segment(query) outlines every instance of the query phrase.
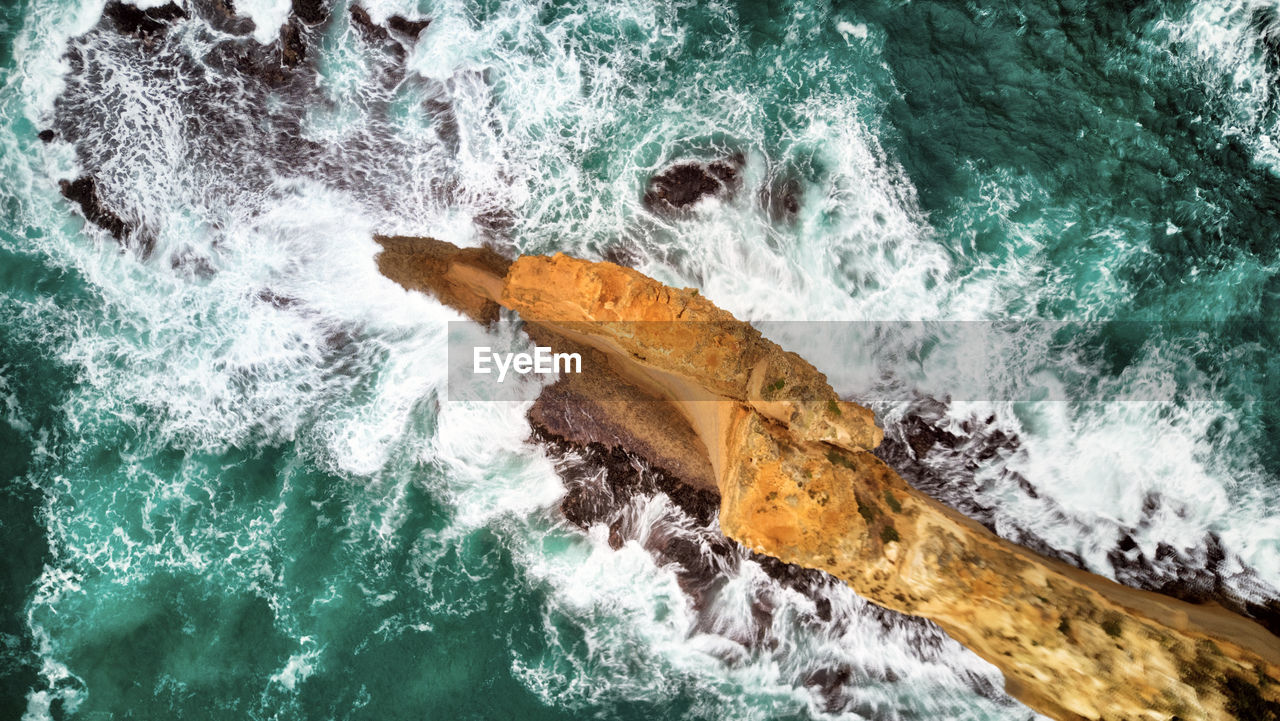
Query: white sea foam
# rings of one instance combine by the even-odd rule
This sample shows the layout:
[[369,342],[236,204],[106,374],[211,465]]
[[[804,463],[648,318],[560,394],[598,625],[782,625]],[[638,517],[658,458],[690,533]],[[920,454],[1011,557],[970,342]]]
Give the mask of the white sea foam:
[[20,401],[5,375],[6,368],[0,365],[0,416],[13,430],[25,435],[32,432],[33,428],[29,420],[24,416]]
[[868,27],[863,23],[854,24],[847,21],[841,20],[836,23],[836,29],[847,41],[851,38],[861,41],[866,39],[868,35]]
[[1280,7],[1274,0],[1234,0],[1220,2],[1210,1],[1192,3],[1184,15],[1177,17],[1162,17],[1155,23],[1153,36],[1162,44],[1152,49],[1160,59],[1178,67],[1182,67],[1201,79],[1207,92],[1229,110],[1222,122],[1223,136],[1238,137],[1248,144],[1258,162],[1268,165],[1275,172],[1280,171],[1280,118],[1278,114],[1275,78],[1260,46],[1259,32],[1270,33],[1273,42],[1280,38],[1280,26],[1257,28],[1253,26],[1254,13],[1270,13],[1275,21]]
[[[834,584],[823,596],[831,605],[832,622],[815,625],[813,602],[807,597],[779,586],[753,562],[745,561],[711,597],[710,607],[698,612],[677,582],[674,567],[656,565],[647,545],[649,535],[696,537],[696,526],[661,495],[637,501],[632,511],[641,537],[616,551],[608,546],[608,530],[599,525],[558,553],[547,554],[539,531],[516,547],[524,568],[556,590],[551,604],[545,607],[544,625],[550,630],[567,623],[587,637],[585,646],[553,644],[554,653],[535,658],[516,657],[515,672],[548,703],[570,707],[614,699],[644,700],[677,692],[682,685],[695,682],[701,697],[694,705],[694,716],[762,719],[803,709],[820,716],[831,712],[805,686],[819,670],[848,669],[849,681],[834,683],[845,694],[836,717],[858,717],[872,710],[907,709],[907,713],[972,719],[998,717],[1010,710],[972,696],[967,686],[975,677],[998,689],[999,676],[995,669],[964,652],[935,628],[922,626],[883,627],[868,614],[867,604],[845,587]],[[898,684],[935,689],[929,697],[900,693]],[[938,643],[937,659],[921,660],[922,648]],[[762,626],[753,609],[767,607],[771,619]]]
[[238,0],[235,5],[237,14],[243,15],[252,19],[255,25],[253,35],[254,39],[259,43],[266,44],[270,43],[279,37],[281,27],[288,19],[291,9],[291,0]]
[[[59,659],[55,640],[35,616],[32,610],[27,611],[27,623],[41,659],[40,674],[47,684],[47,689],[33,689],[27,698],[27,707],[21,721],[52,721],[52,706],[57,700],[65,711],[73,713],[85,700],[85,690],[82,681]],[[39,579],[29,609],[39,608],[44,605],[56,603],[68,595],[74,595],[82,592],[78,575],[66,569],[46,567]]]
[[279,684],[290,691],[296,690],[298,684],[304,681],[314,673],[322,649],[316,646],[313,640],[305,636],[302,640],[305,650],[291,655],[283,668],[271,677],[271,681]]

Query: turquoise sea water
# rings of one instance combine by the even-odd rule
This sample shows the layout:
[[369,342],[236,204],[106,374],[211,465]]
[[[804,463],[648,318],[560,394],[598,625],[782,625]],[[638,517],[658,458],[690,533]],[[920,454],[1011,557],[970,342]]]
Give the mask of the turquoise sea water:
[[[25,0],[0,7],[0,545],[0,716],[7,718],[449,719],[453,718],[1022,719],[1033,714],[1000,693],[998,672],[926,627],[886,623],[849,591],[829,590],[830,621],[814,623],[814,600],[777,585],[750,561],[734,569],[710,609],[694,609],[672,571],[637,542],[612,551],[606,527],[579,531],[558,514],[562,484],[515,404],[443,402],[446,310],[377,276],[371,232],[429,235],[462,244],[618,259],[754,320],[1004,319],[1270,320],[1280,302],[1280,149],[1276,148],[1280,10],[1268,2],[1026,3],[420,2],[383,0],[366,6],[375,23],[396,13],[433,22],[402,54],[361,34],[344,4],[305,37],[311,67],[280,83],[243,59],[278,36],[290,4],[263,0],[236,4],[257,26],[243,39],[210,28],[197,10],[146,40],[117,32],[94,1]],[[1276,326],[1243,324],[1229,336],[1180,335],[1157,323],[1124,335],[1081,339],[1087,368],[1117,389],[1152,384],[1213,401],[1107,404],[955,403],[947,411],[956,424],[977,417],[1022,439],[1017,454],[981,460],[972,494],[1006,536],[1028,531],[1097,573],[1118,575],[1109,553],[1176,551],[1177,564],[1215,564],[1226,591],[1265,604],[1280,585],[1280,414],[1274,409]],[[742,155],[741,190],[673,220],[648,213],[641,200],[648,177],[675,162]],[[105,206],[135,229],[128,249],[83,219],[58,185],[89,173]],[[689,521],[659,495],[630,511],[646,538],[689,532]],[[822,368],[853,398],[871,387],[852,364],[828,359]],[[911,378],[920,394],[946,397],[947,374]],[[793,216],[769,201],[790,192],[797,200]]]

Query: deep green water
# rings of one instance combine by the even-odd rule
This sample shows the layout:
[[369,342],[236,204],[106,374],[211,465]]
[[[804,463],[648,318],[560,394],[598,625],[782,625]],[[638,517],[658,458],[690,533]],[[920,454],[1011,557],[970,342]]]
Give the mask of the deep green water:
[[[36,0],[0,8],[0,554],[0,718],[541,719],[1027,718],[1031,712],[981,687],[995,672],[953,644],[923,651],[914,632],[880,628],[850,593],[832,598],[849,620],[839,628],[805,625],[806,601],[777,591],[772,648],[734,646],[763,576],[746,571],[723,591],[716,630],[698,626],[673,576],[637,545],[613,552],[602,528],[585,535],[558,517],[559,478],[528,436],[519,406],[442,402],[445,310],[377,277],[371,231],[414,233],[520,250],[622,258],[665,281],[692,286],[741,316],[762,319],[1271,319],[1280,303],[1277,57],[1267,49],[1276,8],[1264,3],[900,3],[398,2],[370,7],[376,19],[398,12],[434,18],[407,61],[408,80],[386,89],[378,78],[388,61],[364,44],[342,8],[310,49],[320,58],[318,89],[258,97],[249,82],[179,64],[210,47],[193,18],[150,54],[108,30],[77,41],[97,74],[60,62],[69,42],[97,25],[99,6]],[[1168,375],[1178,390],[1221,402],[1109,405],[972,404],[953,413],[997,416],[1027,447],[1010,465],[1042,490],[1036,499],[995,477],[983,497],[1103,574],[1119,528],[1148,550],[1165,542],[1196,556],[1208,532],[1264,586],[1280,586],[1280,425],[1276,325],[1244,324],[1214,338],[1139,325],[1129,334],[1080,339],[1091,369],[1119,387]],[[743,153],[744,191],[680,221],[654,219],[639,203],[647,177],[673,161]],[[114,209],[156,237],[146,260],[81,221],[57,184],[90,169]],[[848,666],[848,706],[830,710],[804,686],[813,668]],[[792,180],[802,190],[795,219],[771,217],[758,198]],[[313,147],[295,152],[278,131],[296,117]],[[267,4],[241,3],[268,30],[284,19]],[[294,303],[279,308],[260,300],[264,288]],[[1151,493],[1166,499],[1155,516],[1141,508]],[[61,137],[46,145],[35,134],[56,125]]]

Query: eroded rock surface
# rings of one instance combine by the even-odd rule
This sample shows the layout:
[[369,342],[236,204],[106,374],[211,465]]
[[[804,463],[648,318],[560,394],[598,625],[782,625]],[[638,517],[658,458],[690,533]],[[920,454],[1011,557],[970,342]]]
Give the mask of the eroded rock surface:
[[377,258],[379,271],[406,288],[430,294],[444,303],[460,310],[474,320],[486,323],[496,320],[499,309],[495,299],[502,286],[501,279],[510,267],[510,261],[493,251],[482,248],[464,249],[442,241],[396,236],[376,236],[375,240],[384,248]]
[[[641,391],[645,403],[669,403],[671,422],[703,446],[719,495],[719,523],[724,535],[751,550],[789,564],[830,573],[884,608],[929,619],[1004,672],[1008,692],[1034,708],[1061,719],[1181,719],[1276,718],[1280,705],[1280,640],[1256,623],[1213,605],[1196,605],[1113,583],[1009,542],[912,487],[872,452],[884,436],[867,409],[839,400],[822,375],[800,357],[783,350],[691,290],[672,289],[630,269],[561,256],[518,258],[503,274],[464,283],[468,293],[518,312],[548,342],[590,347],[606,358],[611,372]],[[448,264],[419,263],[427,271],[413,276],[414,262],[379,263],[404,287],[430,291],[472,309],[477,303],[459,292],[458,268],[476,270],[433,240],[414,252],[412,239],[382,240],[394,258],[450,256]],[[600,404],[591,413],[616,415],[608,422],[626,427],[628,406]],[[570,512],[585,519],[604,507],[585,496],[573,501]],[[951,441],[922,433],[908,441],[922,449]],[[836,676],[813,679],[818,687],[840,680]],[[683,559],[678,547],[663,551]]]

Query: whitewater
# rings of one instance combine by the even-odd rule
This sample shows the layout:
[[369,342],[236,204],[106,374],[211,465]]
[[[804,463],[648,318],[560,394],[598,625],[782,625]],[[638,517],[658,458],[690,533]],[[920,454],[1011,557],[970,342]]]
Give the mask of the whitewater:
[[[916,485],[1009,538],[1132,586],[1231,597],[1273,613],[1280,595],[1280,412],[1272,407],[1278,337],[1269,325],[1211,339],[1158,322],[1269,317],[1280,306],[1276,99],[1278,8],[1268,3],[1159,2],[1128,13],[1047,3],[1018,8],[940,3],[502,2],[381,0],[334,6],[316,23],[282,0],[188,3],[159,29],[129,33],[97,1],[23,0],[0,11],[0,476],[4,497],[0,536],[11,568],[0,585],[0,712],[11,718],[363,718],[1030,719],[1036,715],[1004,694],[1000,673],[928,623],[881,610],[826,576],[786,577],[659,492],[636,495],[617,509],[620,545],[606,522],[579,529],[559,512],[567,483],[598,483],[609,470],[594,459],[531,440],[526,401],[448,401],[449,324],[461,315],[378,274],[373,233],[425,236],[514,255],[559,252],[622,263],[676,287],[690,287],[814,361],[843,397],[871,404]],[[1084,373],[1102,389],[1087,403],[951,397],[960,379],[944,349],[973,341],[964,324],[905,326],[875,347],[837,334],[814,346],[811,321],[977,321],[1018,373],[1057,387]],[[653,212],[642,200],[649,179],[674,163],[738,161],[739,188],[673,216]],[[1069,364],[1047,358],[1047,339],[1001,319],[1119,320],[1153,321],[1135,338],[1084,338]],[[59,183],[83,177],[127,233],[91,221]],[[305,52],[292,66],[281,61],[281,28],[293,22]],[[868,373],[876,355],[918,358],[891,378]],[[431,21],[421,33],[375,32],[396,17]],[[523,343],[510,316],[494,327],[495,346]],[[905,450],[923,432],[941,440],[926,453]],[[1163,400],[1107,402],[1155,387]]]

